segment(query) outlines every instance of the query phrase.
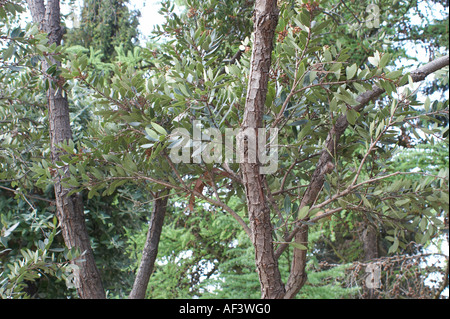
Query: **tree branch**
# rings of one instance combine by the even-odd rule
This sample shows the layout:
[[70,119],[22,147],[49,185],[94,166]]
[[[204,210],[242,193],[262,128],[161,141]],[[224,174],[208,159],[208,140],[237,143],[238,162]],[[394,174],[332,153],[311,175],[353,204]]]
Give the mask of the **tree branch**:
[[[325,147],[317,164],[309,185],[301,202],[299,209],[312,205],[317,198],[322,188],[325,181],[325,176],[331,172],[334,168],[333,159],[333,154],[335,154],[337,144],[340,138],[349,124],[346,115],[342,115],[338,119],[330,131],[325,141]],[[305,251],[294,248],[294,253],[291,270],[286,288],[286,295],[293,296],[298,292],[302,284],[295,276],[304,275],[304,267],[306,267],[306,255]],[[428,75],[448,65],[449,65],[449,56],[443,56],[425,65],[410,73],[414,82],[422,81]],[[374,84],[371,91],[367,91],[358,96],[356,100],[359,104],[353,109],[360,111],[371,101],[381,96],[385,91]],[[292,233],[295,233],[295,242],[304,244],[307,233],[308,225],[302,225],[302,227],[296,227]],[[288,247],[288,244],[282,244],[277,248],[276,256],[280,256],[283,251]],[[353,189],[369,182],[366,181],[352,186]],[[370,180],[372,182],[378,179],[386,178],[386,176]],[[396,175],[401,174],[401,171],[390,175]],[[347,194],[350,190],[348,189],[343,192]]]

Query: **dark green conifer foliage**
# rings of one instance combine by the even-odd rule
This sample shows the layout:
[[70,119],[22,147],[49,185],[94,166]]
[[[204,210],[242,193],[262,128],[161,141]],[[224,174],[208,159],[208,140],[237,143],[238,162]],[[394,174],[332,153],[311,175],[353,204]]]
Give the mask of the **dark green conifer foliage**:
[[85,0],[79,20],[79,26],[69,30],[65,37],[66,44],[70,46],[75,45],[80,45],[86,48],[92,47],[97,50],[101,50],[102,56],[102,62],[110,62],[117,54],[115,48],[122,47],[125,52],[132,50],[137,43],[139,34],[138,28],[139,22],[140,12],[136,10],[130,10],[127,5],[129,0]]

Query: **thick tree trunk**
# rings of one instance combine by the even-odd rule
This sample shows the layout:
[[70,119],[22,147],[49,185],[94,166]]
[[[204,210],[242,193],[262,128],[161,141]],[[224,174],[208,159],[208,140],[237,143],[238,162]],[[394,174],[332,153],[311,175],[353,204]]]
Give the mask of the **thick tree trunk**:
[[[79,259],[73,262],[79,267],[75,281],[79,298],[94,299],[105,298],[105,294],[98,269],[95,262],[85,222],[83,201],[80,194],[67,195],[72,190],[62,186],[61,180],[70,174],[68,168],[63,176],[56,173],[54,183],[57,211],[57,215],[65,242],[68,248],[78,248],[83,254]],[[62,94],[62,89],[58,90],[50,87],[47,93],[50,134],[51,154],[53,163],[58,160],[61,154],[58,144],[65,143],[72,139],[68,101]],[[27,0],[33,20],[38,23],[41,30],[48,33],[49,43],[60,45],[62,34],[60,19],[60,8],[58,0],[48,0],[46,6],[43,0]],[[47,61],[43,61],[42,68],[44,72],[51,66]],[[57,63],[54,59],[51,63]]]
[[[252,232],[252,239],[255,250],[255,259],[261,287],[262,298],[294,298],[305,283],[307,278],[305,269],[307,260],[307,251],[295,248],[289,277],[285,288],[282,282],[277,261],[282,252],[287,248],[288,244],[282,244],[274,253],[272,239],[272,226],[270,220],[270,211],[265,193],[264,184],[265,176],[260,174],[258,161],[253,163],[244,157],[241,161],[241,169],[246,193],[249,218]],[[247,96],[240,136],[237,137],[245,141],[245,131],[262,127],[262,118],[267,90],[268,74],[270,67],[274,33],[278,18],[278,12],[276,0],[261,0],[255,2],[255,15],[254,40]],[[336,122],[330,131],[325,142],[326,148],[321,155],[308,187],[301,201],[300,208],[313,205],[319,195],[325,180],[325,176],[334,169],[334,155],[340,138],[349,124],[344,114]],[[444,56],[412,72],[411,75],[414,82],[421,81],[428,75],[449,64],[449,56]],[[356,99],[360,103],[354,108],[360,113],[370,101],[376,99],[385,91],[375,85],[372,90],[363,93]],[[306,246],[308,241],[308,225],[300,225],[292,235],[296,243]],[[249,152],[249,147],[244,145],[244,154]]]
[[153,271],[155,261],[157,256],[159,243],[167,207],[168,198],[165,193],[161,193],[156,196],[158,197],[163,196],[165,197],[155,199],[153,210],[150,222],[145,245],[143,250],[142,257],[132,290],[129,296],[130,299],[144,299],[150,277]]
[[[284,288],[279,270],[277,261],[274,256],[272,233],[273,229],[270,219],[270,210],[263,185],[265,176],[260,174],[260,162],[252,163],[249,156],[241,158],[241,167],[246,194],[248,211],[252,234],[252,240],[255,250],[255,260],[261,286],[261,298],[282,298],[284,294]],[[276,0],[260,0],[255,2],[254,40],[244,117],[241,127],[241,133],[249,130],[256,133],[257,129],[263,127],[262,118],[266,96],[274,36],[279,14]],[[249,155],[248,145],[243,152]],[[240,134],[240,138],[245,140],[244,136]]]

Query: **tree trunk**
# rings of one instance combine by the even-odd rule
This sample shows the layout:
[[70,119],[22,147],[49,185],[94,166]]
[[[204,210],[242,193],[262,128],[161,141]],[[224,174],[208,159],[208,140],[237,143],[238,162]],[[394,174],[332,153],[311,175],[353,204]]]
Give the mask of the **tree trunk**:
[[[311,178],[310,183],[303,197],[299,208],[312,205],[319,195],[325,180],[325,175],[330,173],[334,168],[334,156],[337,144],[339,143],[340,138],[349,124],[345,114],[338,118],[336,122],[329,132],[325,142],[326,148],[322,153],[316,166],[316,168]],[[294,248],[294,253],[291,268],[291,272],[287,281],[285,298],[293,298],[303,286],[306,281],[306,274],[305,270],[306,264],[306,251]],[[410,73],[414,82],[418,82],[424,80],[426,76],[448,65],[449,65],[449,56],[443,56],[425,65]],[[353,108],[360,113],[370,101],[377,99],[385,91],[374,84],[372,89],[359,95],[357,99],[358,105]],[[295,236],[295,242],[304,245],[307,243],[308,234],[308,225],[302,224]],[[275,256],[278,258],[288,245],[284,244],[277,249]]]
[[362,232],[362,236],[364,255],[364,262],[368,262],[379,257],[378,250],[378,239],[377,232],[375,228],[369,224],[366,224],[364,229]]
[[[272,235],[273,228],[270,219],[270,210],[263,185],[265,176],[260,173],[260,164],[257,159],[255,164],[250,159],[248,146],[244,145],[244,153],[248,156],[241,159],[241,167],[246,194],[247,204],[252,233],[252,240],[255,250],[255,260],[261,286],[261,298],[281,298],[284,294],[284,288],[276,259],[274,255]],[[256,133],[258,128],[263,128],[262,118],[266,96],[274,36],[279,14],[276,0],[260,0],[255,2],[254,39],[252,57],[244,115],[239,138],[245,140],[243,133],[248,130]]]
[[[75,283],[79,297],[85,299],[94,299],[105,298],[105,293],[101,280],[100,274],[95,262],[84,218],[84,208],[81,194],[67,195],[72,190],[61,185],[61,180],[70,175],[69,171],[66,167],[64,175],[55,174],[54,185],[57,210],[56,214],[59,221],[65,243],[68,248],[78,248],[83,254],[79,259],[73,262],[80,268]],[[63,89],[54,89],[51,85],[47,92],[48,104],[48,113],[50,133],[51,157],[54,164],[62,154],[57,144],[66,143],[73,138],[70,123],[69,108],[67,98],[62,95]],[[43,0],[27,0],[34,23],[38,23],[41,30],[48,33],[49,44],[55,43],[59,46],[63,34],[60,22],[60,8],[58,0],[48,0],[46,6]],[[45,59],[42,64],[43,73],[51,66]],[[60,64],[50,58],[52,64]],[[56,84],[56,79],[50,79]]]
[[[364,261],[369,263],[373,260],[379,257],[378,250],[378,241],[377,230],[373,226],[366,222],[363,227],[361,239],[362,239],[364,255]],[[372,287],[368,287],[367,299],[372,299],[376,298],[376,290]],[[368,270],[368,265],[366,268],[366,273]]]
[[[156,195],[157,198],[154,203],[153,211],[150,222],[145,245],[143,250],[142,257],[132,290],[129,296],[129,299],[144,299],[150,277],[153,271],[155,261],[157,256],[159,243],[167,207],[168,198],[163,192]],[[165,196],[161,198],[160,196]]]

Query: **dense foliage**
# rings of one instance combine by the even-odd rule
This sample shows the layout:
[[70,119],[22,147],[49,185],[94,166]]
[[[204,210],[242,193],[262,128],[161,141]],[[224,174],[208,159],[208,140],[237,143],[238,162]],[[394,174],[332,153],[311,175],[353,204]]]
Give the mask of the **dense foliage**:
[[[35,297],[74,297],[70,261],[82,252],[65,249],[54,215],[53,173],[67,168],[72,174],[64,183],[83,195],[85,215],[94,253],[109,298],[125,298],[130,291],[146,237],[150,211],[160,191],[171,191],[154,273],[147,288],[147,298],[260,298],[252,243],[242,224],[248,224],[245,189],[240,182],[239,163],[209,163],[204,159],[197,164],[174,163],[169,154],[179,143],[171,133],[178,128],[193,133],[197,120],[205,128],[218,129],[223,136],[228,128],[239,128],[243,115],[253,40],[251,34],[254,1],[180,0],[177,15],[173,1],[162,1],[161,12],[166,22],[154,29],[152,42],[140,46],[136,43],[138,14],[127,9],[125,1],[84,1],[81,27],[68,30],[62,47],[48,46],[46,36],[34,26],[17,27],[17,18],[25,10],[19,1],[0,1],[0,213],[1,218],[0,265],[0,296],[4,298]],[[308,243],[301,247],[291,244],[278,260],[282,278],[289,276],[293,249],[308,249],[308,281],[297,298],[435,297],[444,280],[431,287],[425,285],[430,272],[444,273],[448,260],[439,249],[431,266],[423,267],[430,245],[438,247],[448,234],[448,67],[418,89],[399,61],[409,66],[412,59],[404,44],[419,41],[426,45],[432,58],[448,53],[448,6],[444,19],[421,16],[428,22],[416,25],[411,22],[411,15],[421,15],[423,2],[440,9],[439,1],[378,1],[380,27],[370,20],[369,2],[326,1],[279,1],[280,13],[273,53],[264,119],[265,127],[278,127],[278,171],[266,177],[272,214],[274,246],[281,246],[299,218],[311,227]],[[48,77],[61,78],[61,88],[69,98],[74,141],[60,146],[66,153],[56,165],[50,159],[45,92],[52,83]],[[315,168],[327,134],[342,114],[350,124],[339,141],[333,168],[313,205],[300,208],[301,201]],[[358,95],[372,89],[374,83],[386,91],[385,95],[359,112],[353,110]],[[383,284],[374,291],[366,286],[367,268],[371,263],[381,266]],[[62,62],[62,68],[41,72],[38,65],[50,55]],[[369,231],[375,234],[376,253],[368,251]],[[197,150],[188,144],[190,155]]]
[[138,29],[140,13],[129,9],[127,5],[129,1],[119,0],[109,0],[105,1],[93,0],[88,1],[83,1],[83,6],[81,10],[81,16],[74,15],[73,28],[69,29],[64,39],[65,44],[68,46],[79,45],[88,49],[93,48],[100,53],[101,62],[109,62],[117,55],[116,48],[120,48],[125,52],[132,51],[138,40],[139,34]]

